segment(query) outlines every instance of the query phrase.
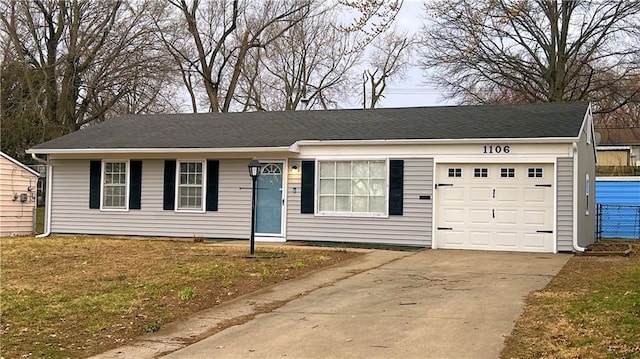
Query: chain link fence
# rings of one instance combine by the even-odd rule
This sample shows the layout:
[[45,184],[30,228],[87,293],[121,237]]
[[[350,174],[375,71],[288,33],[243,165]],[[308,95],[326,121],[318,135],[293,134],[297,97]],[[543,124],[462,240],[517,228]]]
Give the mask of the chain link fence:
[[596,231],[597,240],[612,238],[631,239],[640,239],[640,206],[634,205],[625,205],[599,204],[597,206]]

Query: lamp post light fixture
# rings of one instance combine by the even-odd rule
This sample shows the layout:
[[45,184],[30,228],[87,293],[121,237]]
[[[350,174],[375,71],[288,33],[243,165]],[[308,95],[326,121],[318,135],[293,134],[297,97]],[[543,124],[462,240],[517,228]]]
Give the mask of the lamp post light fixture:
[[256,183],[261,171],[261,165],[259,161],[255,158],[253,158],[248,165],[249,174],[252,180],[252,196],[251,219],[251,223],[250,246],[250,254],[253,255],[255,250],[255,233],[256,211]]

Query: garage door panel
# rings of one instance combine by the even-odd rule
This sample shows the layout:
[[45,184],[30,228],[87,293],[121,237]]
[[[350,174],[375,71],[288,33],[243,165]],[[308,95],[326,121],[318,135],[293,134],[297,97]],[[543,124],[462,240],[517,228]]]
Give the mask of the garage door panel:
[[441,212],[442,219],[441,223],[448,225],[458,225],[466,223],[465,208],[447,208]]
[[495,209],[495,217],[496,217],[494,222],[498,225],[504,225],[517,224],[519,217],[519,211],[516,209]]
[[470,238],[470,242],[472,246],[477,247],[488,247],[490,246],[493,235],[494,234],[488,231],[476,231],[472,230],[469,232]]
[[470,198],[472,202],[487,202],[491,201],[492,197],[492,187],[481,187],[473,186],[471,187],[470,188]]
[[471,225],[482,224],[487,224],[487,225],[491,223],[492,215],[492,213],[490,209],[470,209],[469,212],[469,222]]
[[548,221],[547,218],[547,213],[543,210],[524,210],[524,221],[523,219],[525,225],[535,226],[539,226],[541,230],[543,230]]
[[496,237],[496,246],[500,249],[504,249],[513,250],[517,248],[518,240],[518,233],[509,231],[510,232],[503,232],[499,231],[495,233]]
[[552,242],[552,235],[544,233],[527,233],[523,235],[523,245],[528,251],[537,252],[548,252],[553,251],[553,247],[548,244]]
[[439,231],[439,238],[442,242],[447,248],[463,248],[464,244],[465,232],[461,231],[447,230]]
[[520,192],[518,188],[496,187],[496,193],[495,198],[498,203],[502,202],[515,203],[519,202],[520,198]]
[[453,203],[457,202],[462,203],[466,202],[465,189],[462,187],[457,188],[455,187],[441,187],[441,192],[444,200]]
[[549,192],[548,188],[542,187],[535,187],[531,188],[524,188],[523,191],[524,196],[524,200],[531,204],[535,203],[542,204],[546,203],[548,200],[546,192]]
[[[536,231],[552,231],[554,227],[553,211],[554,201],[554,172],[551,164],[438,164],[437,182],[452,185],[437,187],[434,195],[437,227],[447,228],[452,230],[437,231],[435,241],[438,248],[458,248],[513,251],[554,252],[554,233],[540,233]],[[448,168],[462,168],[462,177],[448,178],[447,173]],[[487,168],[488,177],[474,177],[474,168]],[[513,168],[514,177],[502,177],[503,168]],[[534,177],[540,173],[539,168],[542,168],[543,177]],[[529,171],[530,167],[536,170]]]

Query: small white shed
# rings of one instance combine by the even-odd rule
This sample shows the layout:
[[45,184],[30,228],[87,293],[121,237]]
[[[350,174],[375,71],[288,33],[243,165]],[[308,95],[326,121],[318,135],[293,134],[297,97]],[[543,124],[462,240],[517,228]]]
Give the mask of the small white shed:
[[6,154],[0,151],[0,236],[4,236],[25,235],[33,233],[35,216],[34,211],[36,207],[36,200],[35,196],[37,189],[37,185],[39,174],[35,171]]

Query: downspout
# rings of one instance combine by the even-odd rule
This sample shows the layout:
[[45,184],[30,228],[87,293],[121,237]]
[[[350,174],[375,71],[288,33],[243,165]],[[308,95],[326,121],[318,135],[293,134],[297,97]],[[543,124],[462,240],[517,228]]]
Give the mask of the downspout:
[[40,163],[45,164],[47,167],[46,176],[47,174],[46,181],[45,210],[44,233],[35,236],[39,238],[48,237],[51,233],[51,204],[52,186],[53,168],[51,164],[48,160],[44,160],[38,157],[37,157],[35,153],[31,153],[32,158],[36,161]]
[[576,142],[572,142],[573,151],[574,167],[573,171],[574,175],[574,187],[573,206],[574,210],[573,227],[573,247],[575,251],[580,252],[584,252],[587,248],[579,246],[578,241],[578,220],[579,214],[578,201],[578,197],[580,194],[578,188],[579,188],[578,157],[578,146]]

